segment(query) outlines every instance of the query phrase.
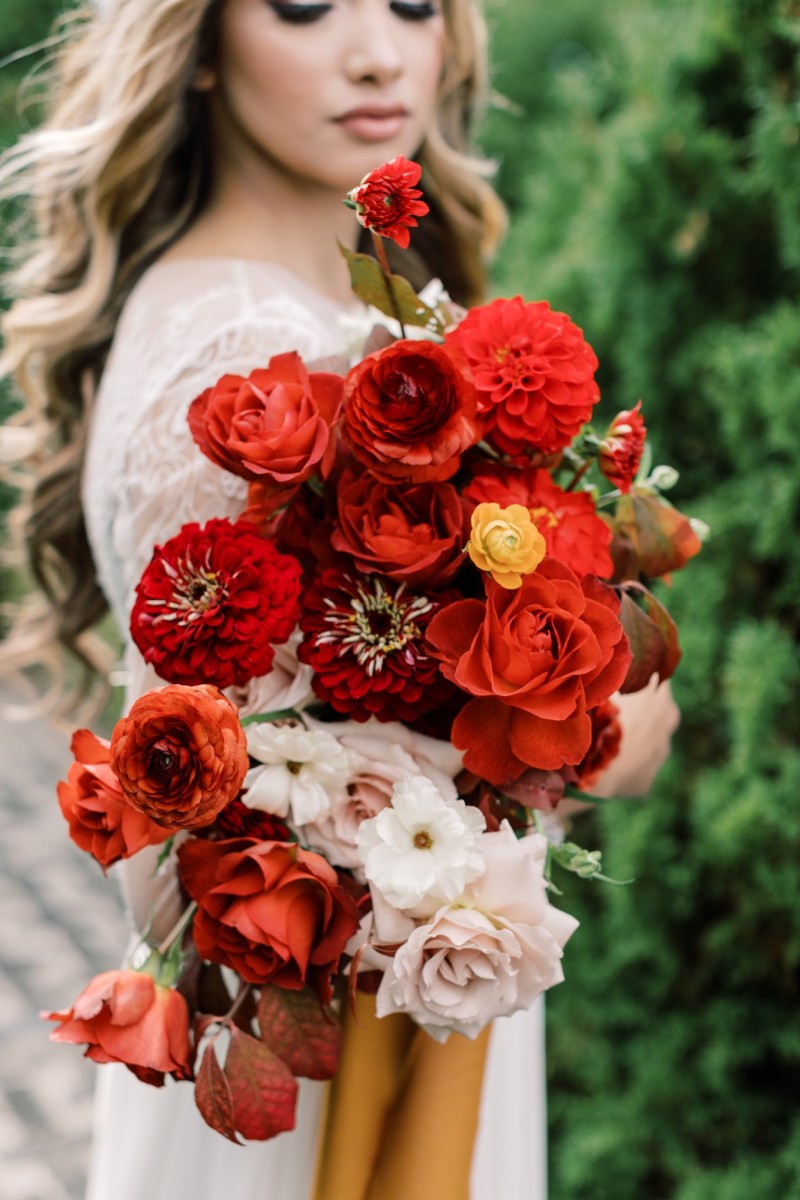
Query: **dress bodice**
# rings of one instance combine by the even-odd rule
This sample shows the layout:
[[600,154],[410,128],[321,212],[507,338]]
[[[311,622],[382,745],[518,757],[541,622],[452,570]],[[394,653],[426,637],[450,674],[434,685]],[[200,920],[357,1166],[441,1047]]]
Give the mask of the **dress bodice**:
[[246,374],[278,353],[296,349],[307,363],[334,355],[351,354],[364,339],[364,318],[356,307],[342,306],[276,265],[229,259],[191,259],[154,264],[144,275],[125,304],[91,418],[83,484],[83,506],[99,579],[120,630],[126,632],[135,586],[155,547],[177,533],[183,523],[238,515],[245,505],[246,483],[212,464],[194,444],[185,418],[191,400],[225,373]]

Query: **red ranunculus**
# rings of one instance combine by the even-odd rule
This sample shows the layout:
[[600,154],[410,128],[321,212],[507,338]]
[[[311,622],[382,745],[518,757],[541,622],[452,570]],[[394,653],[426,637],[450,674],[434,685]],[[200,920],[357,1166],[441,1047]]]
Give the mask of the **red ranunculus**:
[[198,906],[193,925],[194,941],[202,958],[233,968],[246,981],[261,985],[269,983],[295,991],[309,984],[315,988],[324,1004],[331,999],[331,977],[337,969],[344,947],[359,925],[356,904],[338,882],[336,872],[323,857],[292,844],[246,838],[227,841],[209,841],[193,838],[182,844],[178,852],[179,872],[183,886]]
[[201,527],[197,522],[184,525],[177,536],[157,548],[138,585],[131,617],[131,634],[145,661],[152,664],[160,677],[172,683],[192,684],[213,683],[221,688],[242,684],[271,670],[275,645],[287,641],[297,621],[301,566],[293,557],[282,554],[248,522],[214,518]]
[[233,704],[216,687],[175,685],[147,692],[135,702],[127,716],[120,719],[114,729],[110,748],[111,764],[129,803],[159,824],[173,830],[177,828],[194,829],[210,824],[221,810],[238,794],[249,765],[246,737]]
[[348,198],[355,207],[358,221],[364,227],[392,240],[402,248],[407,248],[410,241],[409,228],[418,226],[415,218],[428,214],[428,205],[420,199],[422,192],[415,187],[421,177],[421,167],[416,163],[399,156],[389,162],[373,170],[362,179],[361,183],[348,194]]
[[418,482],[447,480],[457,471],[462,453],[480,439],[481,427],[476,415],[475,390],[442,347],[427,341],[400,340],[360,361],[345,378],[344,431],[355,456],[378,478],[386,482]]
[[232,374],[226,375],[195,399],[189,408],[188,421],[193,437],[204,454],[221,467],[248,480],[264,482],[278,489],[303,481],[332,456],[334,450],[333,429],[342,400],[342,378],[331,373],[309,372],[296,351],[272,357],[267,368],[254,370],[247,378]]
[[463,491],[464,497],[476,504],[493,501],[502,505],[521,504],[527,507],[546,543],[548,553],[565,564],[578,575],[593,574],[605,579],[611,577],[614,569],[610,552],[611,534],[609,527],[597,514],[591,495],[586,492],[568,492],[556,485],[547,470],[534,468],[516,468],[507,465],[487,463],[483,465]]
[[623,493],[628,493],[638,471],[647,436],[645,424],[640,412],[641,408],[640,400],[633,409],[620,412],[613,420],[601,444],[598,455],[598,464],[604,476]]
[[427,584],[440,588],[450,582],[463,561],[463,548],[469,537],[469,525],[456,489],[448,483],[428,483],[399,486],[378,482],[362,471],[349,470],[342,475],[337,491],[338,519],[330,540],[334,549],[351,557],[355,566],[362,572],[377,573],[412,586]]
[[144,1083],[162,1087],[167,1074],[179,1080],[192,1079],[188,1005],[183,996],[173,989],[160,985],[148,974],[131,970],[114,970],[100,974],[92,980],[66,1012],[41,1013],[42,1018],[62,1022],[50,1035],[52,1041],[88,1045],[84,1056],[98,1063],[123,1063]]
[[619,602],[613,592],[590,576],[580,580],[559,561],[548,558],[512,592],[488,581],[486,600],[463,600],[450,605],[435,615],[428,628],[428,643],[441,662],[444,674],[472,697],[456,718],[452,732],[453,745],[465,751],[464,764],[467,769],[499,786],[518,778],[528,766],[550,771],[579,763],[591,744],[592,728],[588,710],[606,699],[622,683],[632,657],[619,618]]
[[534,451],[546,454],[565,448],[589,417],[600,395],[594,376],[599,362],[580,329],[563,313],[553,311],[546,302],[525,303],[520,296],[513,299],[500,299],[473,309],[446,338],[446,347],[470,369],[478,392],[480,412],[487,414],[487,440],[502,452],[518,458]]
[[611,700],[607,700],[591,710],[592,734],[591,743],[588,751],[576,769],[577,785],[584,790],[589,791],[620,752],[622,731],[619,719],[619,707]]
[[82,729],[72,734],[71,749],[76,761],[69,768],[67,780],[59,782],[57,791],[60,808],[68,823],[70,837],[80,848],[94,857],[105,870],[118,861],[132,856],[145,847],[161,843],[170,836],[170,830],[156,824],[128,802],[110,763],[109,742],[96,736],[88,730]]
[[298,658],[315,669],[312,685],[317,696],[354,720],[413,721],[446,701],[454,693],[425,644],[425,630],[435,611],[453,595],[430,596],[406,591],[406,587],[375,575],[355,577],[331,567],[314,580],[304,594],[300,626],[306,636],[298,650]]

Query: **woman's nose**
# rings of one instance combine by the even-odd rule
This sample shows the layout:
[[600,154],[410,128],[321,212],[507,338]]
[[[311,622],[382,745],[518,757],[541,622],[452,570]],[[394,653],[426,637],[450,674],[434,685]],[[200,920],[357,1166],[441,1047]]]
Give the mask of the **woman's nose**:
[[384,0],[364,0],[353,7],[351,30],[345,55],[345,68],[349,79],[354,82],[390,83],[403,72],[404,63],[397,36],[399,23]]

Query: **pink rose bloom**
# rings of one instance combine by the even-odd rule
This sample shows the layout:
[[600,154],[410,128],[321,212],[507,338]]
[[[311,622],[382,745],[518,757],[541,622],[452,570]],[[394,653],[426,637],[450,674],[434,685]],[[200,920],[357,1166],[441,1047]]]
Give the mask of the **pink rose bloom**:
[[390,804],[394,783],[421,775],[431,780],[446,800],[455,800],[458,795],[452,778],[462,770],[462,755],[449,743],[414,732],[398,722],[317,722],[306,716],[305,723],[310,729],[321,729],[333,734],[349,753],[353,770],[348,786],[332,797],[329,815],[324,820],[303,826],[299,831],[303,842],[324,855],[333,865],[357,869],[359,877],[364,879],[356,844],[358,829],[362,821],[373,817]]
[[[377,994],[377,1016],[405,1011],[437,1041],[444,1042],[453,1030],[473,1039],[491,1019],[529,1008],[540,993],[563,980],[561,961],[563,947],[579,923],[571,916],[549,905],[543,873],[547,844],[545,837],[535,833],[519,841],[506,823],[499,832],[482,835],[479,844],[486,861],[486,873],[469,885],[457,903],[440,908],[428,922],[416,927],[388,965]],[[400,932],[401,921],[386,920],[387,913],[375,913],[381,941]]]
[[238,706],[240,719],[255,714],[272,712],[291,708],[300,711],[314,696],[311,684],[314,672],[312,668],[299,662],[296,651],[303,634],[298,627],[292,634],[287,642],[274,647],[273,668],[266,674],[249,680],[244,686],[227,688],[228,697]]

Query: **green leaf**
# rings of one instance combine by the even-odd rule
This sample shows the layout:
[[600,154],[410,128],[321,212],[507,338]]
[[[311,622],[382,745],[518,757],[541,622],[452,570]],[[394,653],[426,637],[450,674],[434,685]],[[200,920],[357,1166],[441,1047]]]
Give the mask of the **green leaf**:
[[392,274],[389,278],[391,282],[391,292],[383,272],[377,261],[369,255],[354,252],[340,245],[340,250],[348,265],[352,289],[358,298],[392,318],[397,319],[404,325],[426,328],[439,335],[443,334],[444,327],[436,312],[422,301],[407,280],[401,276]]

